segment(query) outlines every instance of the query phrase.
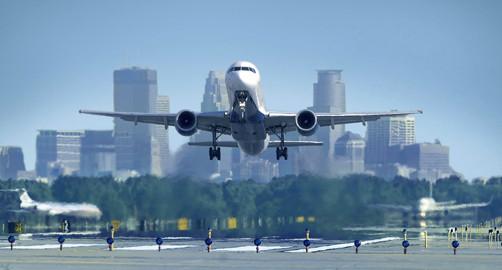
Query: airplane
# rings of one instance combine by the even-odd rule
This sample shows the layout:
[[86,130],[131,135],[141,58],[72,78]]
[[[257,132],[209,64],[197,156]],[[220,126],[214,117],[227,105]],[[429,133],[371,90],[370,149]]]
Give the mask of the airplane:
[[[285,141],[285,133],[295,131],[304,136],[312,136],[319,127],[329,126],[334,129],[335,125],[354,123],[361,123],[365,125],[367,121],[373,121],[382,117],[401,116],[412,114],[422,113],[422,110],[401,112],[396,111],[371,113],[316,113],[307,109],[302,110],[297,113],[283,112],[270,112],[266,110],[261,85],[261,79],[259,70],[253,63],[245,61],[237,61],[230,66],[226,73],[225,80],[231,107],[228,111],[202,112],[198,113],[188,110],[181,110],[177,114],[167,113],[119,112],[109,112],[85,110],[80,110],[79,113],[120,118],[120,119],[136,123],[146,123],[163,125],[166,129],[170,126],[174,126],[178,133],[184,136],[191,136],[199,130],[212,132],[212,141],[202,142],[189,142],[189,145],[200,146],[209,146],[209,158],[220,160],[221,156],[220,147],[238,147],[245,153],[249,155],[258,155],[270,147],[276,147],[276,157],[278,161],[282,156],[286,161],[288,157],[288,146],[315,146],[322,145],[322,142],[314,141]],[[234,141],[217,141],[223,135],[231,135]]]
[[29,212],[42,212],[52,216],[57,215],[61,215],[86,218],[94,218],[99,219],[102,214],[101,210],[95,205],[87,203],[73,203],[51,202],[40,202],[32,200],[25,188],[21,188],[15,189],[0,190],[1,194],[5,194],[4,198],[11,200],[16,200],[10,202],[15,209],[9,210],[11,212],[18,213]]
[[458,210],[473,208],[478,208],[485,207],[491,204],[493,198],[486,202],[474,203],[470,203],[456,204],[455,200],[449,201],[438,202],[432,197],[433,188],[432,181],[429,181],[429,196],[420,198],[417,202],[415,206],[407,205],[381,204],[375,204],[370,206],[375,208],[391,210],[395,210],[402,211],[407,213],[412,212],[416,214],[418,213],[422,219],[426,217],[427,213],[438,212],[444,212],[445,215],[449,212],[447,211]]

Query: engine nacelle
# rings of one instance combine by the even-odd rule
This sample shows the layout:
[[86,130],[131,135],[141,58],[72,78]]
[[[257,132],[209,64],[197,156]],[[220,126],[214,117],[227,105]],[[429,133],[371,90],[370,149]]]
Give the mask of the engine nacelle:
[[303,110],[296,114],[295,121],[298,132],[303,136],[309,136],[314,134],[318,126],[317,117],[314,112],[313,112],[309,110]]
[[178,133],[184,136],[190,136],[197,132],[197,118],[194,112],[186,110],[181,110],[176,116],[175,123],[175,127]]

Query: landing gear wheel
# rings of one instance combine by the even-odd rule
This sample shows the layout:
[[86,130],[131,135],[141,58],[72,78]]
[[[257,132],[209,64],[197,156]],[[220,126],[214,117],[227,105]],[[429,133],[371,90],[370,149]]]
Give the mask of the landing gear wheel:
[[284,157],[284,161],[288,159],[288,154],[287,147],[285,147],[284,132],[285,134],[284,130],[285,126],[281,126],[280,129],[280,135],[275,132],[275,129],[271,131],[280,139],[280,143],[279,145],[276,149],[276,159],[279,160],[280,160],[281,157]]
[[210,147],[209,150],[209,159],[212,160],[213,160],[214,156],[214,151],[212,147]]
[[209,156],[210,160],[213,160],[215,157],[217,160],[221,160],[221,148],[219,147],[210,147],[209,150]]
[[284,157],[284,160],[287,160],[288,158],[288,154],[287,147],[277,147],[276,150],[276,159],[279,160],[280,160],[281,157]]
[[209,156],[210,160],[213,160],[216,156],[217,160],[221,160],[221,151],[220,147],[217,147],[217,141],[220,136],[224,134],[223,133],[219,134],[217,134],[217,127],[215,126],[213,126],[212,133],[212,147],[209,148]]
[[215,155],[217,159],[217,160],[221,160],[221,149],[220,147],[216,147]]

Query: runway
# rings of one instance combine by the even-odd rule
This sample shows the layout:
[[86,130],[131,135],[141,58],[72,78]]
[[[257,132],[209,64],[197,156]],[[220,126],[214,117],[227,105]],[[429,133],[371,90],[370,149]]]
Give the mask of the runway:
[[154,239],[138,238],[116,238],[114,251],[109,251],[104,239],[67,239],[61,252],[54,237],[31,240],[27,239],[17,241],[12,252],[7,241],[0,243],[0,269],[28,269],[32,270],[47,269],[217,269],[380,269],[498,269],[502,260],[502,247],[489,248],[487,243],[481,240],[462,244],[455,256],[447,240],[439,237],[430,239],[429,248],[425,249],[420,239],[410,239],[411,245],[408,249],[408,254],[404,255],[401,244],[402,238],[381,238],[364,240],[359,250],[359,254],[355,254],[352,242],[316,239],[311,245],[310,252],[306,254],[301,240],[263,239],[263,243],[260,247],[261,252],[257,254],[251,239],[213,239],[212,251],[208,253],[202,239],[165,239],[160,253]]

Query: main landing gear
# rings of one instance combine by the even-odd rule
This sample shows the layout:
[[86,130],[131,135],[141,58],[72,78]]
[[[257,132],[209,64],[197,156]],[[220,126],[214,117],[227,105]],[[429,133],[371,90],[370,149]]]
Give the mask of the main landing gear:
[[214,160],[212,159],[217,158],[217,160],[220,160],[221,158],[221,148],[219,147],[210,147],[209,150],[209,156],[210,160]]
[[276,159],[279,160],[280,160],[281,157],[284,157],[284,161],[288,159],[288,150],[286,146],[285,148],[284,137],[284,126],[281,126],[281,130],[280,135],[274,132],[276,136],[278,136],[280,140],[280,144],[276,149]]
[[209,156],[210,160],[213,160],[215,157],[217,160],[221,160],[221,148],[219,147],[217,147],[217,139],[223,134],[219,134],[219,136],[216,131],[216,127],[213,127],[212,134],[212,147],[209,148]]

